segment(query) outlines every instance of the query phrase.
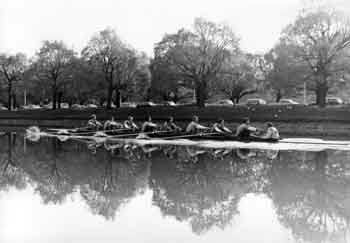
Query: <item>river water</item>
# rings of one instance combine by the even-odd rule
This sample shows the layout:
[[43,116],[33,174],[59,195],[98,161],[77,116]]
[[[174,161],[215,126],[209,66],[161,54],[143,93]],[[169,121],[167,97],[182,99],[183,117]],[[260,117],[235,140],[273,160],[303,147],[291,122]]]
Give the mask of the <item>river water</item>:
[[149,242],[155,243],[200,242],[241,243],[245,242],[272,243],[295,242],[331,242],[337,243],[350,242],[350,151],[324,150],[315,152],[276,150],[203,148],[192,146],[163,145],[109,144],[69,140],[62,142],[55,138],[41,138],[37,141],[26,140],[22,134],[8,133],[0,136],[0,243],[29,243],[126,242],[138,243]]

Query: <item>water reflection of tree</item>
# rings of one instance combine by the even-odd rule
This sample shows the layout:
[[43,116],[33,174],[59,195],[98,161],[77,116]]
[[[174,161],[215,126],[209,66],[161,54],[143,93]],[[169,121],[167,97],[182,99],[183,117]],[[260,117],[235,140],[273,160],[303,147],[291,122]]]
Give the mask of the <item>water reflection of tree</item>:
[[[149,160],[129,161],[120,156],[116,156],[106,152],[103,148],[98,148],[95,154],[91,154],[85,144],[77,143],[73,141],[67,141],[63,143],[54,139],[43,139],[38,143],[32,143],[26,140],[26,152],[23,151],[24,142],[17,142],[15,146],[7,147],[7,145],[2,147],[10,148],[9,151],[16,151],[17,159],[18,163],[15,165],[25,172],[29,182],[40,196],[44,203],[63,203],[67,197],[75,192],[79,192],[82,197],[86,202],[93,213],[99,214],[109,219],[113,217],[120,206],[127,202],[136,195],[143,192],[148,184]],[[0,139],[0,145],[4,141]]]
[[189,221],[193,231],[198,234],[205,232],[214,226],[221,228],[225,228],[232,220],[237,213],[237,205],[242,196],[249,190],[249,185],[244,177],[235,177],[232,170],[232,157],[216,161],[207,153],[202,153],[194,160],[188,160],[188,154],[180,148],[175,159],[170,159],[160,155],[152,158],[151,182],[151,186],[154,192],[153,199],[154,204],[158,206],[163,214],[173,216],[180,221]]
[[[350,212],[350,208],[349,204],[350,200],[350,169],[347,158],[343,156],[344,153],[325,151],[315,153],[308,153],[306,157],[304,153],[289,152],[283,153],[278,162],[274,163],[269,176],[271,181],[271,187],[268,189],[277,209],[277,213],[279,218],[284,225],[291,228],[293,233],[297,239],[314,242],[328,242],[345,234],[349,226]],[[327,159],[331,153],[332,160]]]
[[17,137],[15,133],[10,132],[0,137],[0,190],[5,190],[13,186],[18,189],[24,189],[26,186],[26,179],[24,174],[22,170],[18,167],[17,163],[18,155],[18,151],[15,149],[16,145]]

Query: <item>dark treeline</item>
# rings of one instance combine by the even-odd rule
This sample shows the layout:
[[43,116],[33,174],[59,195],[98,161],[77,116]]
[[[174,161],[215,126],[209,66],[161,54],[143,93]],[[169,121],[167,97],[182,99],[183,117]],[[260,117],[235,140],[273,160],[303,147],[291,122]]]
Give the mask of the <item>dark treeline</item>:
[[343,13],[323,8],[301,11],[296,20],[284,29],[279,40],[271,50],[263,54],[252,54],[241,50],[239,39],[230,26],[212,22],[202,18],[196,18],[191,29],[181,29],[174,33],[167,34],[154,45],[154,55],[151,59],[145,54],[136,50],[119,37],[114,30],[107,28],[93,35],[86,46],[78,53],[61,41],[44,41],[33,57],[27,57],[21,53],[12,55],[0,53],[0,69],[1,91],[0,102],[5,103],[9,110],[22,104],[23,95],[26,91],[28,103],[41,104],[52,103],[52,109],[60,108],[61,103],[76,104],[94,103],[107,108],[120,107],[122,101],[172,100],[176,102],[194,97],[197,105],[203,107],[208,98],[219,95],[225,97],[237,103],[246,95],[265,91],[277,101],[284,97],[295,95],[305,86],[315,94],[317,105],[324,107],[327,93],[345,89],[350,76],[349,60],[350,48],[350,25],[348,19]]

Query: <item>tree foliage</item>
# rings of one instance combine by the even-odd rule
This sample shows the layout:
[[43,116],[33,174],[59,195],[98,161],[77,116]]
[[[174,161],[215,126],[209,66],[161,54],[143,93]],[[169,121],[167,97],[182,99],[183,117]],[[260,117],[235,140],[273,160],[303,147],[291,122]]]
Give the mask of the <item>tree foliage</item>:
[[222,70],[225,61],[234,53],[238,51],[239,47],[239,43],[238,39],[231,29],[227,26],[214,23],[201,18],[197,18],[194,23],[193,30],[180,29],[177,33],[165,35],[161,41],[155,45],[155,59],[163,59],[166,64],[170,66],[170,70],[175,70],[180,76],[182,80],[193,82],[196,92],[197,105],[203,107],[207,98],[208,94],[209,83],[217,80],[219,74]]
[[302,13],[293,24],[289,25],[283,32],[282,38],[289,44],[295,46],[294,55],[297,60],[308,68],[309,80],[315,91],[318,106],[325,106],[326,96],[330,88],[343,77],[348,71],[348,56],[350,44],[350,26],[349,21],[342,13],[338,12],[320,9],[320,10]]
[[44,41],[42,46],[36,54],[33,62],[32,67],[34,71],[33,75],[33,80],[41,82],[49,82],[49,87],[51,90],[52,104],[52,108],[55,109],[57,108],[57,102],[59,105],[61,99],[60,95],[62,95],[66,85],[72,80],[72,75],[71,73],[73,66],[72,66],[75,55],[74,51],[66,46],[62,41]]
[[7,92],[8,100],[7,104],[8,110],[11,110],[14,105],[15,98],[15,94],[13,90],[13,86],[15,82],[21,81],[23,78],[24,73],[27,67],[27,59],[25,55],[21,53],[18,53],[14,55],[10,55],[2,54],[0,56],[0,80],[6,84],[7,88]]

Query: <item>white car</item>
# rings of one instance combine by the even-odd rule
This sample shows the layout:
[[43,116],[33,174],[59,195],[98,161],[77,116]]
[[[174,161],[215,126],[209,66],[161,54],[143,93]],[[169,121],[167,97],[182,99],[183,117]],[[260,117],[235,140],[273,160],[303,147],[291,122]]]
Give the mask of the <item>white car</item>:
[[209,106],[233,106],[234,104],[231,100],[227,99],[222,99],[224,100],[220,100],[210,104],[207,105]]
[[291,99],[282,99],[278,102],[274,103],[270,103],[270,105],[283,105],[281,106],[286,105],[296,105],[301,104]]
[[121,102],[121,107],[125,107],[134,108],[136,107],[136,104],[131,102],[123,102],[122,104]]
[[94,109],[98,108],[98,106],[94,104],[88,104],[84,107],[89,108],[94,108]]
[[265,105],[266,103],[266,101],[262,99],[258,98],[253,98],[251,99],[247,99],[246,104],[247,105]]
[[326,104],[329,105],[340,105],[344,104],[343,100],[341,98],[337,97],[327,97],[326,100]]

